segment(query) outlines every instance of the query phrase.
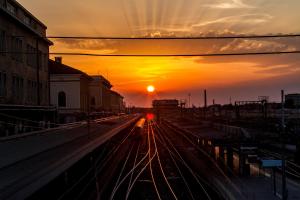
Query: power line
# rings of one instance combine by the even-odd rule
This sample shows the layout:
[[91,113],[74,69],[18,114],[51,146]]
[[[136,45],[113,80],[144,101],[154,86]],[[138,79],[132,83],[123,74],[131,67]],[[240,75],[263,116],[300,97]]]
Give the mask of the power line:
[[[41,54],[46,55],[52,55],[73,56],[83,56],[104,57],[204,57],[225,56],[237,56],[258,55],[268,55],[289,54],[299,54],[300,50],[296,50],[298,51],[276,51],[256,52],[251,52],[231,53],[208,53],[184,54],[102,54],[82,53],[78,52],[78,53],[74,52],[74,53],[63,52],[43,53]],[[18,52],[0,51],[0,54],[4,53],[5,54],[35,54],[37,53],[31,52]]]
[[276,34],[278,35],[272,34],[268,34],[270,35],[242,35],[222,36],[196,36],[176,37],[123,37],[115,36],[117,37],[107,36],[54,36],[42,37],[40,38],[53,39],[64,39],[87,40],[85,39],[92,40],[199,40],[220,39],[249,39],[270,38],[283,38],[300,37],[300,34]]
[[53,55],[72,56],[85,56],[104,57],[205,57],[224,56],[237,56],[256,55],[269,55],[288,54],[299,54],[300,52],[300,51],[276,51],[272,52],[253,52],[233,53],[221,53],[197,54],[101,54],[81,53],[63,53],[57,52],[49,53],[49,55]]

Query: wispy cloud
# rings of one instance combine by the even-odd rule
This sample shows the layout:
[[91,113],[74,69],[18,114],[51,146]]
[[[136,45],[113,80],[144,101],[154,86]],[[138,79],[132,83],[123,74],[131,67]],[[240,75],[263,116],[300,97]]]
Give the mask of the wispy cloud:
[[272,51],[293,51],[297,50],[297,48],[286,43],[280,42],[282,41],[262,40],[251,40],[243,39],[245,40],[236,39],[224,46],[219,49],[222,52],[250,52],[255,51],[253,52]]
[[237,23],[244,24],[252,24],[252,25],[264,23],[269,21],[273,18],[271,15],[265,14],[246,14],[242,15],[231,16],[220,18],[215,20],[207,21],[195,24],[192,25],[193,28],[197,28],[206,26],[210,25],[229,24]]
[[61,44],[64,45],[68,48],[73,49],[77,49],[92,50],[96,50],[109,49],[115,47],[117,42],[112,40],[104,40],[106,41],[100,40],[95,40],[71,39],[57,39],[53,41],[57,44]]
[[203,6],[205,7],[221,9],[228,9],[245,8],[255,8],[255,7],[244,3],[242,0],[231,0],[227,2],[221,2],[213,4],[207,4]]

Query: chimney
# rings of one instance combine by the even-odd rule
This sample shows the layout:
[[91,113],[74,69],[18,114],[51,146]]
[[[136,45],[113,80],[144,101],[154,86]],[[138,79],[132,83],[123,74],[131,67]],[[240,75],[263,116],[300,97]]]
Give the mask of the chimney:
[[62,64],[62,57],[55,57],[55,62]]

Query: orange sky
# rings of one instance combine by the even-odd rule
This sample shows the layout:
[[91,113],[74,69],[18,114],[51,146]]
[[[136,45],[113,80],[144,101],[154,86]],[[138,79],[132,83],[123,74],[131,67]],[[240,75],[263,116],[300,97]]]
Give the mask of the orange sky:
[[[48,35],[97,36],[149,36],[153,37],[168,36],[185,36],[251,34],[288,33],[300,33],[300,27],[298,26],[300,2],[296,0],[281,1],[277,0],[271,1],[255,0],[251,1],[241,0],[122,0],[99,1],[93,0],[86,1],[72,0],[50,1],[20,0],[21,3],[48,26]],[[120,58],[112,57],[91,57],[65,56],[62,62],[92,75],[101,74],[108,78],[114,84],[114,89],[123,94],[128,103],[140,106],[148,106],[153,98],[174,98],[183,99],[187,98],[188,93],[192,93],[192,104],[198,106],[203,104],[201,92],[204,88],[208,89],[210,101],[214,97],[217,103],[227,103],[230,96],[233,100],[240,100],[245,99],[256,100],[258,95],[268,95],[273,100],[279,99],[280,89],[285,89],[289,92],[299,92],[300,81],[296,77],[300,75],[299,55],[282,55],[282,56],[204,57],[124,57]],[[297,50],[300,46],[300,39],[272,39],[265,40],[261,40],[187,41],[147,41],[59,40],[53,40],[55,44],[51,49],[52,52],[116,53],[125,54],[160,53],[164,54],[193,53],[217,53],[271,51]],[[156,86],[157,92],[152,96],[147,96],[146,88],[149,84]]]

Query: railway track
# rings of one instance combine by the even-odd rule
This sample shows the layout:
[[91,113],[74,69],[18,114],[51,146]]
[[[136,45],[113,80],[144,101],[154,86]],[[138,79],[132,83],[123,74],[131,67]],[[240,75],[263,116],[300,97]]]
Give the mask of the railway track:
[[[185,138],[171,138],[175,135],[170,128],[165,126],[163,127],[154,121],[147,121],[144,126],[141,139],[136,139],[134,127],[126,134],[105,145],[102,150],[92,158],[91,163],[93,163],[89,170],[84,174],[63,193],[58,199],[111,199],[157,199],[161,200],[166,199],[189,199],[193,200],[198,199],[223,199],[218,191],[213,188],[197,171],[187,160],[185,156],[178,147],[177,141]],[[181,148],[187,148],[186,146]]]
[[[286,160],[286,173],[291,177],[295,179],[300,180],[300,166],[293,162],[289,160]],[[266,150],[262,149],[260,149],[260,152],[267,156],[273,157],[273,158],[277,159],[281,159],[282,157],[282,155],[281,154]],[[281,168],[280,169],[281,171]]]
[[[134,141],[132,146],[127,152],[126,157],[123,161],[119,171],[115,176],[117,177],[114,182],[109,198],[110,199],[176,199],[221,199],[216,190],[208,189],[209,184],[203,182],[196,172],[189,165],[178,151],[166,132],[162,129],[153,121],[148,121],[145,125],[143,141]],[[208,193],[214,193],[213,197]]]
[[[115,145],[113,141],[109,141],[106,143],[101,151],[91,162],[94,163],[84,174],[66,190],[58,197],[58,200],[68,199],[72,198],[73,199],[86,199],[87,193],[89,193],[89,187],[96,182],[98,175],[101,174],[104,169],[108,165],[111,160],[132,134],[134,130],[134,127],[130,129],[130,130],[120,141],[119,143]],[[99,197],[99,196],[100,191],[96,191],[96,196]],[[109,149],[112,145],[113,149]],[[74,193],[76,194],[75,196],[74,198]]]
[[[181,153],[176,146],[175,142],[172,141],[172,135],[170,134],[171,130],[161,126],[155,123],[155,127],[157,131],[157,136],[162,145],[166,148],[168,152],[173,164],[177,171],[182,183],[181,188],[185,188],[185,191],[182,190],[180,196],[181,199],[217,199],[221,198],[215,194],[219,193],[211,187],[207,182],[203,180],[200,176],[186,160],[185,156]],[[214,193],[213,198],[210,193]]]

